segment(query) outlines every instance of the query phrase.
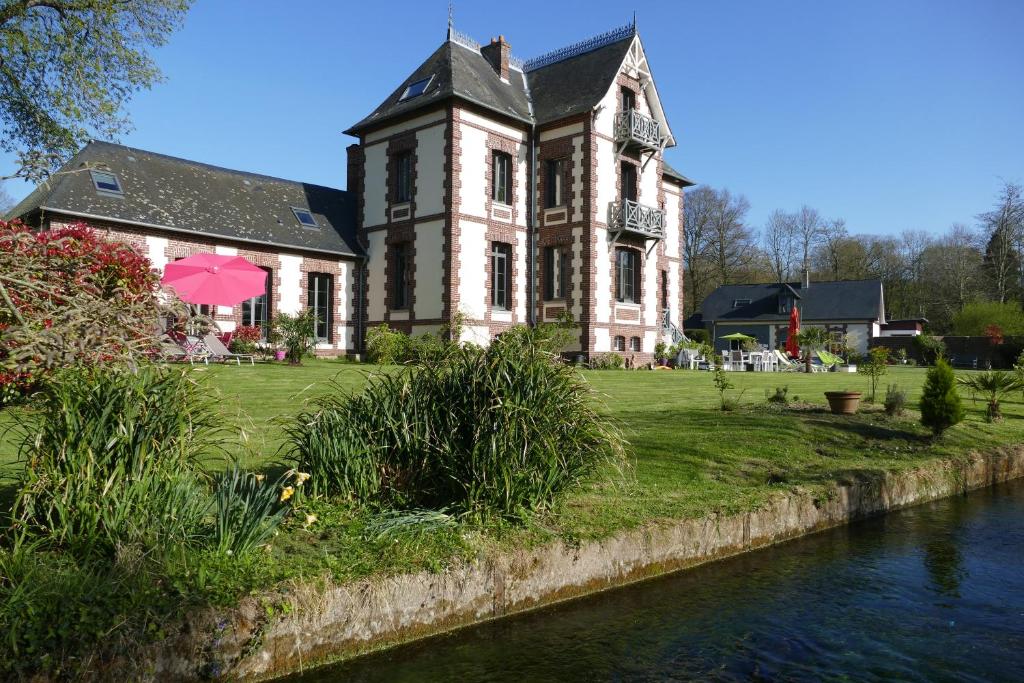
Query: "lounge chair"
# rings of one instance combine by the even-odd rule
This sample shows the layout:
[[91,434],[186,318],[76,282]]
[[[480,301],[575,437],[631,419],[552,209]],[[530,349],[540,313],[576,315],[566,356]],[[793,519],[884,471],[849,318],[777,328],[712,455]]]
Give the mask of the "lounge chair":
[[208,351],[212,359],[223,362],[228,362],[233,360],[240,366],[242,360],[247,360],[254,366],[254,355],[233,353],[227,348],[219,338],[211,333],[207,333],[202,341],[203,344]]
[[168,333],[161,341],[161,346],[158,353],[162,360],[182,362],[187,361],[192,364],[198,361],[208,365],[209,352],[196,337],[187,337],[179,333]]
[[785,372],[794,372],[799,370],[799,365],[795,363],[785,354],[778,350],[774,351],[778,362],[777,365],[779,370]]
[[822,350],[816,351],[816,357],[820,362],[822,370],[819,371],[830,371],[835,367],[843,364],[842,358],[830,352]]

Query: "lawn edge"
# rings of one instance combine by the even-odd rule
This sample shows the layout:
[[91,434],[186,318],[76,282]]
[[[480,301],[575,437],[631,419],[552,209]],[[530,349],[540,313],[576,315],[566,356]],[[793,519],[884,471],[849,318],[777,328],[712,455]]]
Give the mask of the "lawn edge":
[[990,451],[937,460],[900,472],[865,472],[860,482],[833,486],[823,495],[800,490],[778,494],[758,509],[737,514],[715,514],[621,531],[607,538],[571,546],[559,541],[529,550],[502,553],[437,573],[423,572],[365,579],[342,585],[297,584],[290,589],[246,598],[237,609],[204,610],[186,616],[179,634],[110,663],[101,675],[146,680],[194,680],[198,678],[266,680],[473,624],[542,607],[768,546],[868,517],[1024,477],[1024,443]]

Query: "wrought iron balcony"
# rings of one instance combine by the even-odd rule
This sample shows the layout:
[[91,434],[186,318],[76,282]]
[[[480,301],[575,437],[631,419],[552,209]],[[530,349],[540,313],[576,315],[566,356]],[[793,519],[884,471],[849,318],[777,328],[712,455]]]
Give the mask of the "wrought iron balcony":
[[623,232],[637,234],[649,239],[663,239],[665,234],[665,212],[657,208],[647,206],[627,199],[611,203],[610,228],[617,234]]
[[660,122],[644,115],[633,109],[616,114],[614,132],[615,138],[623,147],[634,144],[651,151],[657,151],[663,148],[665,140],[660,129]]

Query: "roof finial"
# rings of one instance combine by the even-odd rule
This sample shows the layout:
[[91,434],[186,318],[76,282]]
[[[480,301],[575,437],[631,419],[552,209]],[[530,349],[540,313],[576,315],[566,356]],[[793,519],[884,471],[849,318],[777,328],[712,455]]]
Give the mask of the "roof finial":
[[452,36],[453,26],[453,1],[449,0],[448,5],[448,22],[447,39],[451,40]]
[[636,34],[637,32],[636,12],[634,8],[632,23],[633,33]]

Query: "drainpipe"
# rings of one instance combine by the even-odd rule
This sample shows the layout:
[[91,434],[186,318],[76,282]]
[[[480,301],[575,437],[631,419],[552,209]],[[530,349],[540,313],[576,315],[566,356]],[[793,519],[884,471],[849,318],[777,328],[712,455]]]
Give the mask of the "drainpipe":
[[355,334],[356,348],[361,360],[365,362],[365,341],[363,335],[363,317],[366,310],[364,289],[365,285],[365,279],[368,260],[368,256],[360,256],[359,267],[356,276],[357,302],[356,307],[356,324]]
[[536,144],[536,124],[532,122],[530,136],[530,165],[528,177],[529,193],[528,197],[530,204],[528,215],[528,234],[527,293],[528,299],[527,322],[532,327],[536,326],[536,281],[537,241],[535,232],[537,221],[537,199],[536,195],[537,179]]

